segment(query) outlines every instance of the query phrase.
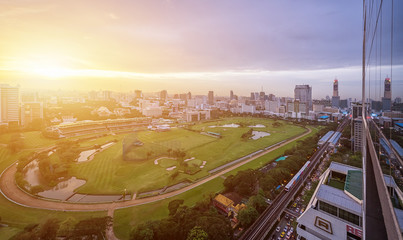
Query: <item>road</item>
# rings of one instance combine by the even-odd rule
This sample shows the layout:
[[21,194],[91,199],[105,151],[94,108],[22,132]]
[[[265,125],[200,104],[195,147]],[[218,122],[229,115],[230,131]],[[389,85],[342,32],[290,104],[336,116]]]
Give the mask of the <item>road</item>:
[[[291,188],[288,192],[283,190],[274,200],[270,206],[265,210],[255,222],[240,238],[244,240],[260,239],[264,239],[272,226],[276,222],[283,211],[284,211],[288,204],[299,189],[305,182],[320,161],[321,156],[325,153],[329,145],[329,141],[320,147],[313,155],[310,159],[311,162],[307,168],[307,170],[303,172],[299,181],[298,186]],[[345,119],[338,127],[336,131],[340,131],[341,132],[348,123],[348,119]]]
[[126,201],[110,203],[94,203],[90,204],[78,203],[73,203],[57,201],[53,201],[35,197],[21,190],[16,184],[14,176],[17,170],[16,163],[13,164],[3,171],[0,177],[0,191],[6,199],[14,203],[26,207],[51,210],[64,211],[113,211],[114,209],[118,209],[145,204],[161,200],[172,197],[190,190],[205,183],[223,175],[252,161],[287,144],[292,142],[309,134],[312,130],[308,129],[304,134],[294,137],[274,147],[264,151],[252,157],[207,177],[183,188],[164,194],[141,199],[134,199]]

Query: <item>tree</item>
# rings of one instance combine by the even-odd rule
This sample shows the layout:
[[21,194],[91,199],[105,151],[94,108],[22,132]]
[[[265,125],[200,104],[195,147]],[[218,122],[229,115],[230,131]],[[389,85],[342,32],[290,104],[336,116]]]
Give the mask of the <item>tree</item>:
[[67,219],[60,223],[60,228],[59,226],[58,234],[56,235],[64,237],[69,237],[72,233],[76,224],[78,223],[78,220],[72,217],[68,217]]
[[208,235],[201,227],[197,226],[193,227],[195,228],[192,228],[188,235],[187,240],[206,240],[208,239]]
[[20,134],[18,133],[11,135],[10,141],[7,146],[13,154],[21,150],[24,146],[24,141]]
[[150,240],[154,239],[154,233],[149,223],[144,223],[146,224],[141,224],[134,228],[131,234],[130,239],[135,240]]
[[57,234],[59,229],[59,221],[56,219],[48,219],[46,222],[41,225],[38,235],[40,240],[51,240],[56,239]]
[[239,212],[238,217],[240,224],[244,227],[248,227],[257,219],[259,215],[257,211],[254,207],[250,206],[247,206],[249,207],[243,209]]
[[112,225],[112,218],[109,216],[105,217],[103,217],[86,219],[81,221],[77,224],[76,225],[73,231],[72,236],[73,238],[84,239],[103,239],[105,235],[106,229]]
[[254,208],[260,213],[261,213],[266,209],[268,205],[265,200],[265,199],[262,195],[258,194],[259,195],[255,195],[249,198],[248,203],[248,205],[253,207]]
[[183,199],[178,199],[170,201],[168,205],[169,213],[170,216],[174,215],[179,207],[181,205],[185,202],[184,201]]

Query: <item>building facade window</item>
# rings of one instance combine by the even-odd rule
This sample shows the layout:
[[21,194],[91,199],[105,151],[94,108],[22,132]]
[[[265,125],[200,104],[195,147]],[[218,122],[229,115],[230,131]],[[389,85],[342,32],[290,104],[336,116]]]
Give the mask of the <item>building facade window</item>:
[[342,209],[339,209],[339,218],[343,219],[358,226],[360,226],[360,217],[357,215],[350,212],[346,211]]
[[334,206],[324,202],[320,201],[319,205],[319,209],[337,217],[337,207]]

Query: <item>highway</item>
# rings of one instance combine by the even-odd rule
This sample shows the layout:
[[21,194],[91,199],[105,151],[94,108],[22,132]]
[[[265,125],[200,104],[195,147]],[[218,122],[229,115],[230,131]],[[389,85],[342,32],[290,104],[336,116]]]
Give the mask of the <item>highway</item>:
[[[254,239],[264,239],[274,224],[298,191],[301,186],[303,186],[306,180],[310,176],[312,172],[320,161],[320,159],[323,155],[329,146],[329,142],[326,142],[316,151],[310,159],[311,163],[303,173],[298,183],[287,192],[283,190],[273,201],[271,205],[266,209],[254,223],[240,238],[241,239],[249,240]],[[344,128],[347,124],[349,119],[347,117],[338,127],[336,131],[342,132]]]

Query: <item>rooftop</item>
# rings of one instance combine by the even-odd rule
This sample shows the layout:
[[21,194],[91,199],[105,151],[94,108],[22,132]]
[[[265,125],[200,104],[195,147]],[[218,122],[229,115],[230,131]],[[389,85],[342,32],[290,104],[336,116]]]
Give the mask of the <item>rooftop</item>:
[[355,201],[343,191],[333,187],[326,185],[320,185],[316,197],[318,200],[323,201],[343,209],[345,209],[354,213],[360,216],[361,216],[361,204],[360,204]]
[[362,171],[360,170],[349,170],[347,175],[344,187],[344,190],[351,194],[356,198],[360,200],[362,200]]
[[331,162],[330,167],[329,165],[329,170],[332,171],[338,172],[343,174],[347,175],[349,170],[362,170],[359,168],[355,167],[340,163],[336,162]]

